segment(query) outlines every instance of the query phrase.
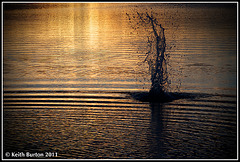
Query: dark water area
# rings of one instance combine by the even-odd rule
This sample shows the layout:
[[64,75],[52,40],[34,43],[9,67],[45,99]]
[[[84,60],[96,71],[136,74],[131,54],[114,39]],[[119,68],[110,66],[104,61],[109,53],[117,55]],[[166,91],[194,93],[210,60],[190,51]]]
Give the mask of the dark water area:
[[[9,4],[3,3],[3,102],[2,107],[3,127],[3,145],[2,154],[4,159],[100,159],[237,159],[238,98],[237,91],[237,3],[224,4],[128,3],[75,3]],[[166,94],[170,95],[164,99],[148,94],[152,84],[148,63],[144,61],[148,47],[148,40],[149,32],[145,30],[133,30],[126,13],[131,14],[147,11],[155,11],[165,30],[168,79],[169,81]]]

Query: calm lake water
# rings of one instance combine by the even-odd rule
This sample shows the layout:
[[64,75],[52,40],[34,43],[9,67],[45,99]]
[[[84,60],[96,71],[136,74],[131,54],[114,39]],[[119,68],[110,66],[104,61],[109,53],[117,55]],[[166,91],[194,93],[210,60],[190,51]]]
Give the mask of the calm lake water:
[[[41,153],[50,152],[57,153],[57,157],[52,158],[89,159],[114,158],[129,159],[237,159],[237,4],[189,4],[135,3],[90,3],[38,4],[18,5],[4,4],[3,27],[3,131],[4,148],[3,155],[7,158],[14,158],[12,153]],[[192,97],[161,104],[157,103],[141,102],[130,97],[129,92],[147,92],[151,84],[148,66],[144,61],[146,54],[148,32],[139,26],[137,30],[131,29],[134,23],[130,23],[126,14],[132,14],[137,12],[156,12],[165,30],[168,59],[168,71],[170,80],[169,91],[184,94],[189,93]]]

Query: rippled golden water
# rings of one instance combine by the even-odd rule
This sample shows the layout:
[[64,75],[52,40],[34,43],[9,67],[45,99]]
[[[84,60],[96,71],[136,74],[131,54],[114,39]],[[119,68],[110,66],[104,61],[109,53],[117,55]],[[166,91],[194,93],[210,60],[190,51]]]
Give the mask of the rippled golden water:
[[[69,3],[35,4],[8,7],[4,8],[3,41],[3,88],[4,146],[3,155],[7,152],[58,152],[57,158],[127,158],[183,159],[188,158],[195,159],[236,158],[237,106],[237,75],[237,41],[236,4],[231,5],[201,4],[123,3]],[[157,12],[165,29],[169,65],[168,69],[171,82],[169,91],[181,93],[190,93],[193,97],[162,104],[137,101],[129,96],[129,92],[147,92],[150,85],[150,78],[147,64],[143,62],[147,47],[147,32],[143,30],[133,30],[126,15],[140,11],[144,12],[151,11]]]

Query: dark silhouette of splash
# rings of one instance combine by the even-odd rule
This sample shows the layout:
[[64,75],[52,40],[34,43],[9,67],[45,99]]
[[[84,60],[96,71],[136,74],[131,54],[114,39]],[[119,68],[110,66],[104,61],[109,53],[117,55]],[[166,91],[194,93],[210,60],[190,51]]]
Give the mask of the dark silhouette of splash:
[[152,81],[151,87],[149,93],[153,96],[165,97],[166,89],[166,85],[168,80],[167,67],[165,55],[166,41],[164,31],[165,29],[151,16],[149,16],[146,12],[146,17],[151,25],[154,36],[153,34],[152,38],[148,37],[149,52],[148,50],[146,60],[148,63],[151,76],[151,83]]
[[[132,17],[134,18],[138,18],[136,20],[138,21],[137,25],[141,25],[150,30],[150,34],[148,37],[148,50],[147,55],[145,60],[148,64],[151,77],[151,87],[148,94],[142,94],[142,96],[144,100],[155,101],[164,102],[173,100],[175,98],[171,94],[167,92],[167,87],[169,82],[168,79],[167,67],[165,49],[166,51],[166,47],[165,30],[162,26],[153,15],[154,14],[149,15],[146,11],[146,13],[138,13],[137,11],[137,15]],[[131,20],[130,16],[127,14],[129,18],[129,20]],[[137,94],[137,95],[139,99],[140,94]],[[136,98],[136,95],[133,95],[134,98]]]
[[165,52],[166,50],[166,46],[165,29],[157,19],[158,16],[151,13],[149,16],[148,12],[144,13],[140,13],[136,12],[136,14],[131,16],[128,13],[127,15],[131,23],[134,23],[133,29],[139,29],[141,25],[149,34],[148,39],[147,45],[148,43],[148,49],[147,53],[145,60],[148,64],[151,77],[151,86],[149,92],[141,92],[129,93],[132,98],[145,102],[160,102],[158,103],[169,102],[175,100],[185,98],[189,98],[206,97],[209,95],[203,94],[193,94],[187,93],[169,92],[168,90],[169,84],[167,68],[167,57]]

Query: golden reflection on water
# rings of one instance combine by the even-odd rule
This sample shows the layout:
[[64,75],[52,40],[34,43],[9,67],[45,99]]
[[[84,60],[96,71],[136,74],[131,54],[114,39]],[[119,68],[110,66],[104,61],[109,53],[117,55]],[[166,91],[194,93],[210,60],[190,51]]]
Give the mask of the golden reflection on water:
[[[121,42],[125,42],[120,38],[129,39],[121,33],[122,27],[126,27],[127,22],[123,21],[116,23],[112,23],[116,17],[119,19],[119,13],[117,17],[113,11],[98,9],[96,4],[89,4],[88,8],[81,8],[77,5],[60,8],[56,5],[50,8],[45,8],[41,10],[14,11],[14,14],[21,14],[26,18],[25,24],[20,24],[16,21],[10,22],[16,24],[5,24],[13,26],[17,25],[18,27],[9,31],[14,33],[25,41],[18,42],[19,40],[11,37],[10,33],[6,30],[7,35],[4,39],[11,38],[8,44],[6,42],[5,49],[14,50],[21,52],[21,55],[14,56],[18,59],[18,63],[13,69],[18,71],[11,71],[18,73],[19,78],[31,77],[33,73],[35,78],[43,79],[72,77],[77,78],[84,76],[89,78],[108,77],[113,72],[114,78],[118,75],[128,75],[135,68],[129,67],[136,63],[137,58],[133,58],[133,61],[129,60],[128,53],[123,53],[123,55],[117,55]],[[5,57],[6,63],[11,63],[12,59],[8,61],[7,55],[10,51],[6,51]],[[121,64],[127,64],[126,71],[123,67],[117,69],[118,65],[121,66]],[[137,51],[136,47],[133,46],[126,50]],[[18,44],[13,48],[12,44]],[[123,74],[121,69],[124,69],[124,74]],[[37,15],[33,18],[31,15]],[[120,35],[122,36],[116,39]]]
[[[144,83],[149,84],[149,77],[147,64],[143,62],[145,56],[147,44],[146,45],[147,32],[139,30],[137,31],[132,30],[131,25],[125,14],[135,12],[134,7],[138,5],[143,10],[153,7],[153,10],[157,11],[166,30],[166,35],[168,47],[167,52],[170,56],[169,60],[172,85],[178,84],[175,80],[182,80],[182,87],[191,87],[186,84],[196,83],[197,79],[202,84],[212,84],[206,82],[204,78],[215,79],[214,83],[221,86],[223,78],[229,78],[224,82],[225,86],[229,81],[231,84],[235,81],[233,76],[236,65],[236,49],[234,23],[232,23],[235,17],[228,18],[232,11],[226,9],[220,12],[218,8],[209,9],[205,8],[186,8],[179,6],[167,8],[162,4],[136,4],[86,3],[65,3],[61,4],[55,3],[38,3],[30,5],[30,9],[12,10],[3,11],[5,15],[4,26],[4,80],[21,79],[27,79],[42,80],[40,79],[60,80],[68,78],[73,79],[84,78],[90,80],[95,79],[100,81],[107,80],[132,80],[140,77]],[[212,72],[217,73],[217,77],[212,77]],[[223,23],[226,19],[231,23]],[[226,70],[234,72],[227,74]],[[203,65],[201,66],[190,66],[192,65]],[[221,55],[221,57],[216,57],[216,55]],[[220,70],[225,70],[223,74]],[[229,53],[224,55],[225,51]]]

